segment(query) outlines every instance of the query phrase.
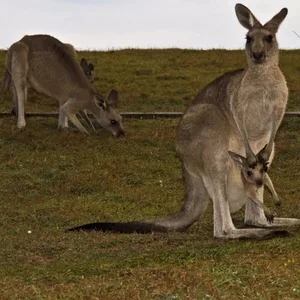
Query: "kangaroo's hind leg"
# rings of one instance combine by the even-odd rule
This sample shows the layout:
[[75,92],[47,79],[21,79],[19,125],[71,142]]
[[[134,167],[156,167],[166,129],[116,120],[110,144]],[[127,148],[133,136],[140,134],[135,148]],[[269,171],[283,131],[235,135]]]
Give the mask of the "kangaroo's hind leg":
[[8,54],[11,59],[11,61],[9,65],[11,69],[9,70],[11,74],[12,80],[16,95],[17,99],[17,112],[18,116],[17,127],[19,128],[23,128],[26,126],[25,117],[25,104],[27,97],[27,84],[28,62],[28,46],[21,42],[18,42],[11,46]]
[[18,116],[18,98],[16,89],[13,82],[12,81],[11,87],[12,93],[13,105],[14,105],[11,111],[11,114],[16,116],[17,118]]

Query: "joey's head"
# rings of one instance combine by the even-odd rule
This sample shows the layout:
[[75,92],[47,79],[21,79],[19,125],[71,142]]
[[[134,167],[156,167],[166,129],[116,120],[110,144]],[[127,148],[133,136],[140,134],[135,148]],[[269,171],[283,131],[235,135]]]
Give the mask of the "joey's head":
[[115,137],[125,136],[124,128],[122,122],[122,116],[117,112],[118,96],[118,92],[115,90],[111,90],[106,101],[104,97],[97,93],[94,96],[94,104],[92,109],[90,110],[100,125],[109,131]]
[[94,75],[93,73],[94,69],[94,65],[92,63],[88,63],[85,58],[82,58],[80,62],[80,65],[85,75],[90,83],[93,83],[94,81]]
[[238,167],[240,168],[242,177],[245,183],[246,182],[255,185],[256,187],[260,187],[263,185],[263,181],[264,175],[268,170],[268,163],[269,165],[268,159],[265,154],[266,146],[256,155],[255,154],[255,159],[247,157],[247,158],[233,152],[229,151],[228,152],[231,157]]
[[287,8],[284,8],[269,21],[266,24],[262,25],[247,7],[241,4],[236,4],[235,10],[238,20],[242,26],[246,28],[248,31],[246,35],[246,43],[245,47],[249,63],[256,64],[261,64],[266,62],[270,60],[274,60],[278,61],[278,44],[276,38],[276,34],[279,27],[282,22],[285,18],[288,12]]

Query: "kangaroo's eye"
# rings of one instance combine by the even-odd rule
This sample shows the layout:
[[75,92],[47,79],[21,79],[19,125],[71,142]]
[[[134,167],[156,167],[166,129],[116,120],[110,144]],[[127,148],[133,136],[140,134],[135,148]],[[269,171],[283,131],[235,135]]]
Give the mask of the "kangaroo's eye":
[[117,124],[116,120],[111,120],[111,125],[116,125]]
[[251,176],[253,174],[252,171],[248,171],[247,174],[249,176]]
[[252,39],[248,34],[246,37],[246,41],[247,43],[251,43]]
[[273,39],[273,36],[271,35],[269,35],[265,37],[265,41],[269,43],[271,43]]

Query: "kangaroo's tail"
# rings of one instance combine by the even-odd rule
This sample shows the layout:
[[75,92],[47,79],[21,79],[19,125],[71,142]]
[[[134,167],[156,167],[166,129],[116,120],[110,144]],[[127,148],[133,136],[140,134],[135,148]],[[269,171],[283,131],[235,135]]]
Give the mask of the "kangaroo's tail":
[[169,230],[164,226],[162,226],[145,222],[133,222],[117,223],[102,222],[98,223],[93,223],[87,224],[69,229],[66,231],[81,231],[79,230],[88,231],[93,231],[91,230],[107,232],[124,233],[136,233],[145,234],[153,232],[166,232]]
[[127,222],[122,223],[116,222],[111,223],[109,222],[91,223],[69,229],[66,231],[89,231],[93,230],[120,233],[145,233],[158,232],[179,231],[183,231],[194,223],[206,210],[208,202],[207,193],[205,187],[200,179],[191,174],[184,168],[183,171],[183,177],[185,184],[185,200],[180,210],[175,214],[160,220],[151,220]]
[[11,82],[11,75],[6,68],[4,75],[3,74],[3,79],[1,87],[2,92],[3,91],[7,91],[9,89]]
[[125,223],[117,222],[107,222],[91,223],[69,229],[66,231],[81,231],[79,230],[88,231],[95,230],[97,231],[121,233],[144,233],[158,232],[179,231],[183,231],[194,223],[204,212],[206,208],[206,203],[202,203],[198,201],[185,202],[180,211],[162,220],[149,220],[141,221],[123,222]]

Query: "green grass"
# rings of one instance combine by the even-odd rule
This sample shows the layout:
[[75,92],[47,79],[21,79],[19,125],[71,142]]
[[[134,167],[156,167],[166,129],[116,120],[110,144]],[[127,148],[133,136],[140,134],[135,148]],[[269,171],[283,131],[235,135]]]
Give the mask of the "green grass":
[[[178,210],[183,200],[183,191],[180,163],[175,151],[174,138],[178,119],[158,120],[124,120],[127,136],[116,141],[104,130],[100,129],[98,135],[84,136],[78,133],[58,132],[56,118],[28,118],[26,130],[22,131],[17,130],[15,117],[0,118],[0,227],[0,283],[1,299],[153,299],[161,300],[208,299],[300,299],[300,228],[290,229],[294,237],[261,241],[223,241],[212,238],[212,209],[210,205],[206,215],[185,232],[181,233],[138,235],[99,233],[64,233],[65,229],[92,221],[124,221],[167,216]],[[118,89],[121,97],[120,111],[183,111],[188,103],[204,85],[225,71],[244,66],[245,59],[242,51],[199,51],[170,49],[166,50],[131,50],[79,53],[79,57],[84,56],[96,65],[96,86],[103,94],[112,88]],[[300,122],[297,118],[284,119],[276,140],[276,156],[269,174],[283,200],[282,208],[273,207],[270,195],[266,192],[266,203],[281,217],[300,217],[300,190],[299,186],[300,164]],[[296,51],[282,51],[281,63],[291,91],[289,110],[299,110],[297,96],[300,92],[298,76]],[[57,111],[58,102],[30,92],[28,111]],[[4,94],[0,111],[9,111],[11,106],[9,94]],[[243,211],[233,216],[235,221],[240,222],[243,218]]]

